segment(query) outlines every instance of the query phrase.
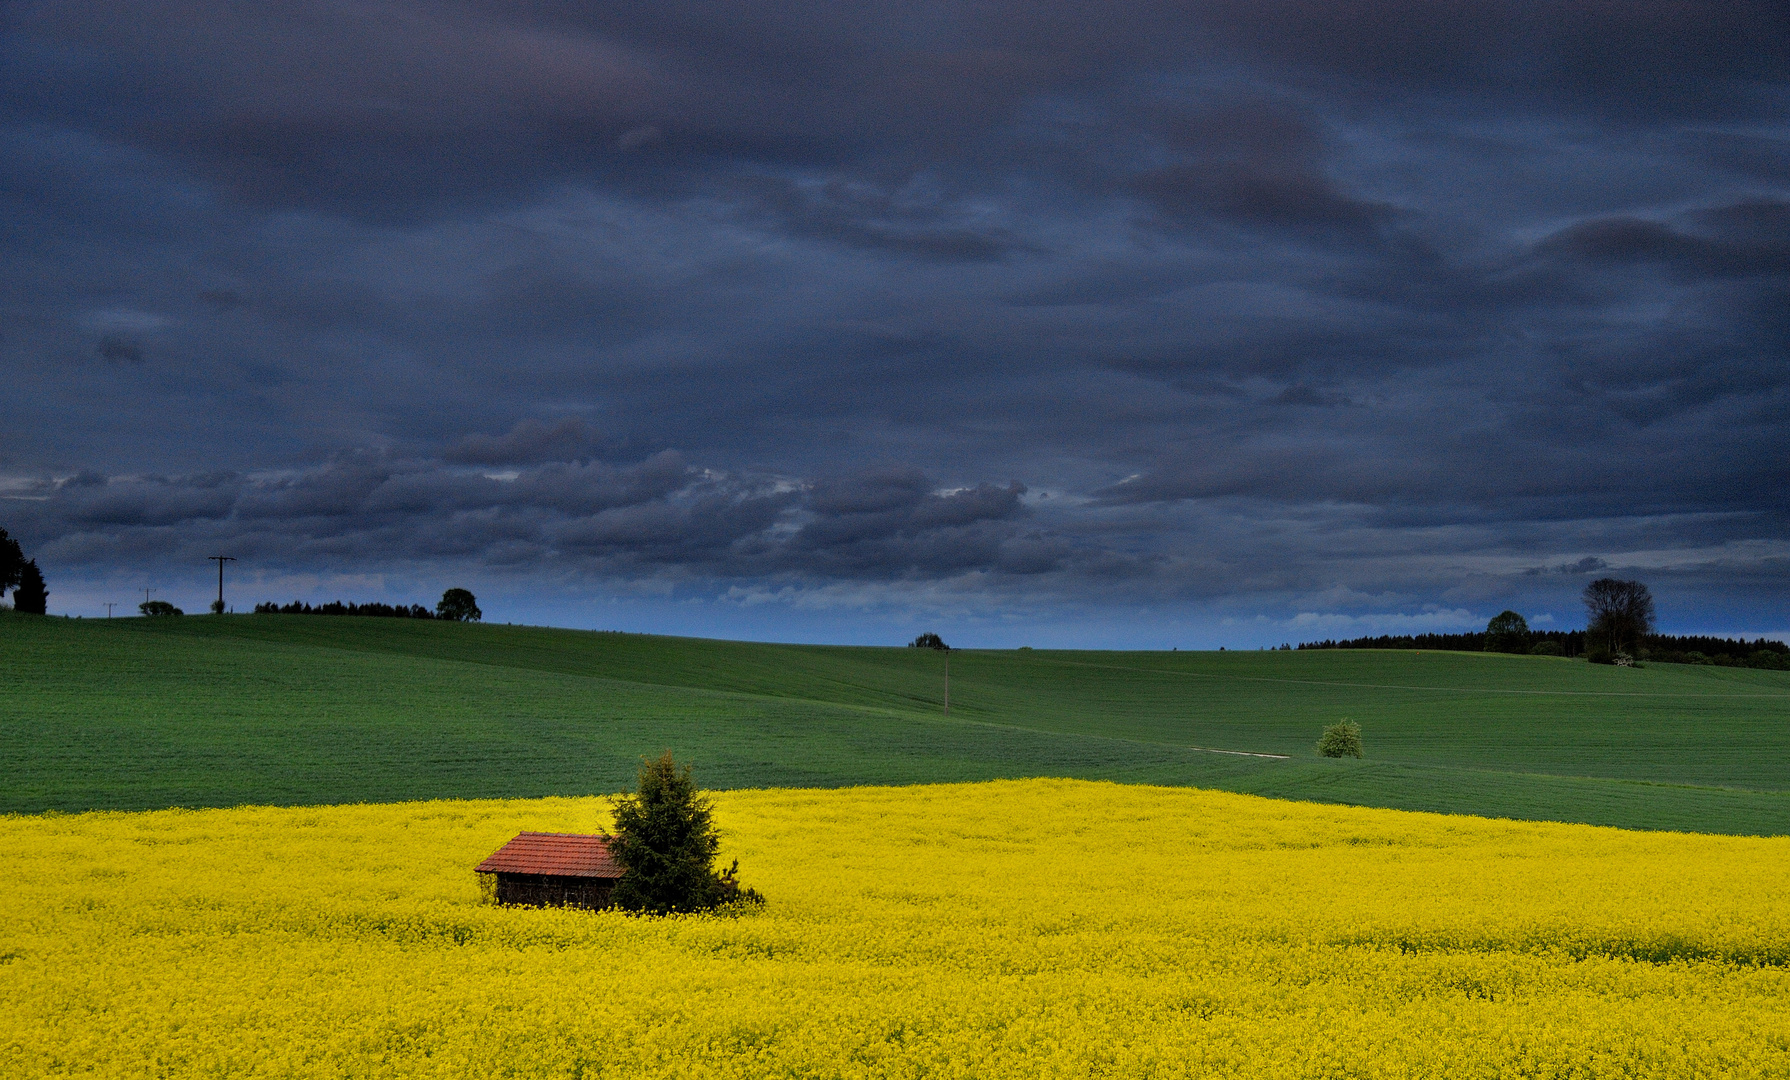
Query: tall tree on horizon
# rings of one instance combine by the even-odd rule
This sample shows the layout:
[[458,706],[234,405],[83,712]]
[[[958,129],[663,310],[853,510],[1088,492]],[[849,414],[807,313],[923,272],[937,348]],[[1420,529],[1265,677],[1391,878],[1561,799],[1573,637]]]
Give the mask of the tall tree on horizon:
[[473,593],[463,588],[451,588],[445,591],[436,608],[437,618],[464,622],[482,620],[482,612],[478,607]]
[[1624,645],[1637,645],[1655,627],[1655,606],[1647,585],[1637,581],[1600,578],[1587,585],[1582,595],[1588,614],[1587,636],[1601,636],[1612,653],[1626,651]]
[[1515,611],[1507,610],[1490,619],[1485,632],[1484,647],[1486,651],[1513,653],[1527,652],[1529,648],[1529,628],[1523,616]]
[[6,590],[20,584],[25,562],[21,548],[18,542],[10,537],[4,528],[0,526],[0,597],[3,597]]
[[46,614],[48,593],[43,576],[34,559],[25,563],[19,575],[18,587],[14,595],[14,609],[21,613],[42,615]]

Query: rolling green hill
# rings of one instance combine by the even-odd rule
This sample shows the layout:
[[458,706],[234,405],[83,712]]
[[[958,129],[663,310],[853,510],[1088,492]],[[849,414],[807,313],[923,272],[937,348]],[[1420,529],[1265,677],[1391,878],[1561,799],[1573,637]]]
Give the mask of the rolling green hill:
[[[951,715],[942,714],[944,656],[915,649],[773,645],[515,627],[305,616],[80,620],[0,617],[0,812],[614,792],[628,785],[639,756],[668,748],[693,761],[707,786],[830,786],[1048,775],[1194,785],[1301,799],[1642,827],[1754,833],[1790,833],[1790,673],[1663,665],[1621,670],[1550,658],[1448,653],[1345,651],[1185,653],[963,651],[951,654]],[[1367,760],[1319,760],[1312,747],[1323,725],[1346,715],[1363,725]],[[1284,760],[1207,752],[1212,749],[1289,756]]]

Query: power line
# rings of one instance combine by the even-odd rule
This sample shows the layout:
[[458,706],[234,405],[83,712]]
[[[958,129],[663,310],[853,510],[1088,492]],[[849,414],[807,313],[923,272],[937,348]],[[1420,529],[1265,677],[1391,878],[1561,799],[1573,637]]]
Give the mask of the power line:
[[213,612],[221,615],[224,611],[224,595],[223,591],[224,579],[224,564],[229,561],[237,561],[234,557],[215,555],[206,558],[217,561],[218,565],[218,598]]

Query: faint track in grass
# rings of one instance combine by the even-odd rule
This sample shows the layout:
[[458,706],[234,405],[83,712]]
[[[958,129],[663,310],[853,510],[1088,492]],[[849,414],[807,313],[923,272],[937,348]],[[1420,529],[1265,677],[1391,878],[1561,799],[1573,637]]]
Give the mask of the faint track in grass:
[[1290,755],[1239,751],[1208,748],[1195,746],[1188,746],[1187,749],[1208,753],[1278,760],[1290,760]]

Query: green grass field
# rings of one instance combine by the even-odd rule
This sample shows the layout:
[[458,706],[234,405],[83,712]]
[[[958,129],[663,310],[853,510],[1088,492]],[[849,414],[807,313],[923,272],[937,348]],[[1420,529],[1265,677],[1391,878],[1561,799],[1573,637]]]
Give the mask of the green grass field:
[[[711,787],[839,786],[1047,775],[1189,785],[1319,801],[1641,827],[1741,833],[1790,833],[1790,673],[1665,665],[1623,670],[1557,659],[1477,654],[1349,651],[1182,653],[964,651],[951,655],[951,715],[942,715],[944,656],[915,649],[771,645],[531,628],[305,616],[196,616],[167,620],[68,620],[0,617],[0,812],[354,802],[446,797],[513,797],[617,791],[629,785],[638,757],[671,748]],[[1366,760],[1320,760],[1313,747],[1322,726],[1344,716],[1363,725]],[[1287,761],[1209,753],[1194,747],[1290,756]]]

